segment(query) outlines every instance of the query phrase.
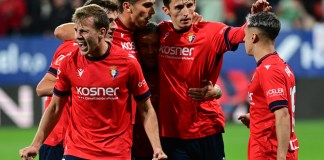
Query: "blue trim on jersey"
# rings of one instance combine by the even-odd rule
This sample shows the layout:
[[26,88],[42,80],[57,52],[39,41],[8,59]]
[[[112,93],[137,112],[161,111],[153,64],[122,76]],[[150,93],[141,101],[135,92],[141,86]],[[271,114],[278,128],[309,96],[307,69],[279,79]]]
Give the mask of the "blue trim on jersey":
[[149,90],[147,92],[143,94],[138,96],[134,96],[134,99],[137,101],[141,101],[145,100],[151,96],[151,94]]
[[60,91],[54,87],[53,92],[54,94],[60,97],[63,97],[71,94],[71,92],[69,91],[64,91],[66,92]]
[[277,100],[279,101],[275,101],[269,104],[269,110],[270,108],[271,112],[275,112],[274,111],[284,107],[287,107],[288,105],[288,101],[286,100]]
[[238,49],[239,44],[235,45],[231,45],[229,39],[228,38],[228,34],[231,29],[231,27],[228,27],[225,31],[224,36],[224,40],[226,45],[229,50],[234,51]]
[[56,76],[57,74],[57,70],[51,67],[50,67],[47,72],[52,74]]

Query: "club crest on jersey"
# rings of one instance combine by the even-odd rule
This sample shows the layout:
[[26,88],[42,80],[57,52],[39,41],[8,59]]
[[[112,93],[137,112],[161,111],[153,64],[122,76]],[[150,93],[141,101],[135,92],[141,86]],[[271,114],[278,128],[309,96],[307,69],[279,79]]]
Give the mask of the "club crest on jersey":
[[191,43],[194,41],[195,37],[194,33],[189,33],[188,37],[188,41]]
[[110,70],[110,73],[113,78],[116,78],[118,74],[118,71],[116,66],[112,66]]

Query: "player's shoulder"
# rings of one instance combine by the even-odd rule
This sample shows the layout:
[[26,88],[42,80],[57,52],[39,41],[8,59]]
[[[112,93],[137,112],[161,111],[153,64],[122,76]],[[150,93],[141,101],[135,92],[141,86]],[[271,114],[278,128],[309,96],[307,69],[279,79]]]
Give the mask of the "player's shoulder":
[[171,29],[173,25],[171,20],[165,20],[161,21],[158,25],[159,28],[161,29],[165,29],[170,28]]
[[76,49],[78,47],[78,43],[74,40],[66,40],[68,41],[64,41],[58,48],[58,50],[69,50]]
[[223,27],[228,27],[227,25],[221,22],[205,21],[201,22],[196,23],[198,24],[194,24],[194,27],[199,28],[204,28],[211,29],[215,30],[225,28]]
[[261,72],[265,74],[267,73],[276,74],[285,74],[287,71],[287,67],[290,71],[288,64],[281,58],[280,58],[278,54],[276,54],[271,56],[270,56],[263,60],[259,67],[258,67]]

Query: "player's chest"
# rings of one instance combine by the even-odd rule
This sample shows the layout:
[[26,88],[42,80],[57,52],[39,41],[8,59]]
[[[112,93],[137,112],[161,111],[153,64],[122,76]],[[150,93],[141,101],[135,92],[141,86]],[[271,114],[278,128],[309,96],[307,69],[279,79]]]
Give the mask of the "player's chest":
[[125,84],[127,83],[128,79],[128,73],[129,69],[128,69],[126,64],[114,63],[113,63],[91,62],[89,63],[75,66],[70,72],[70,77],[72,85],[79,86],[86,86],[91,87],[89,86],[100,87],[126,87]]

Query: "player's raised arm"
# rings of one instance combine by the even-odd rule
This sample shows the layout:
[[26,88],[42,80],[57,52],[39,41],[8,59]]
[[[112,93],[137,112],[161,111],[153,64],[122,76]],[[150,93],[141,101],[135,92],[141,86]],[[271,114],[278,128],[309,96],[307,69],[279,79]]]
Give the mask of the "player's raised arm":
[[25,160],[36,157],[40,148],[44,141],[53,129],[58,121],[62,112],[65,103],[67,99],[67,96],[61,97],[59,97],[55,95],[53,95],[52,100],[48,107],[48,108],[44,113],[40,122],[40,124],[36,134],[32,143],[29,147],[24,148],[19,151],[20,157]]
[[[244,32],[245,26],[246,28],[246,23],[240,27],[232,27],[228,30],[228,34],[225,36],[228,37],[228,42],[233,46],[235,46],[235,47],[231,47],[231,50],[235,50],[236,48],[236,45],[243,42],[244,36],[245,36]],[[268,2],[266,1],[268,0],[257,0],[256,2],[252,4],[251,9],[251,14],[254,14],[262,12],[267,12],[271,10],[272,8]]]
[[143,125],[150,141],[153,149],[153,158],[158,159],[167,159],[167,157],[165,153],[163,152],[160,141],[159,135],[158,122],[156,114],[154,109],[149,98],[143,102],[138,102],[138,105],[140,113],[142,117]]

